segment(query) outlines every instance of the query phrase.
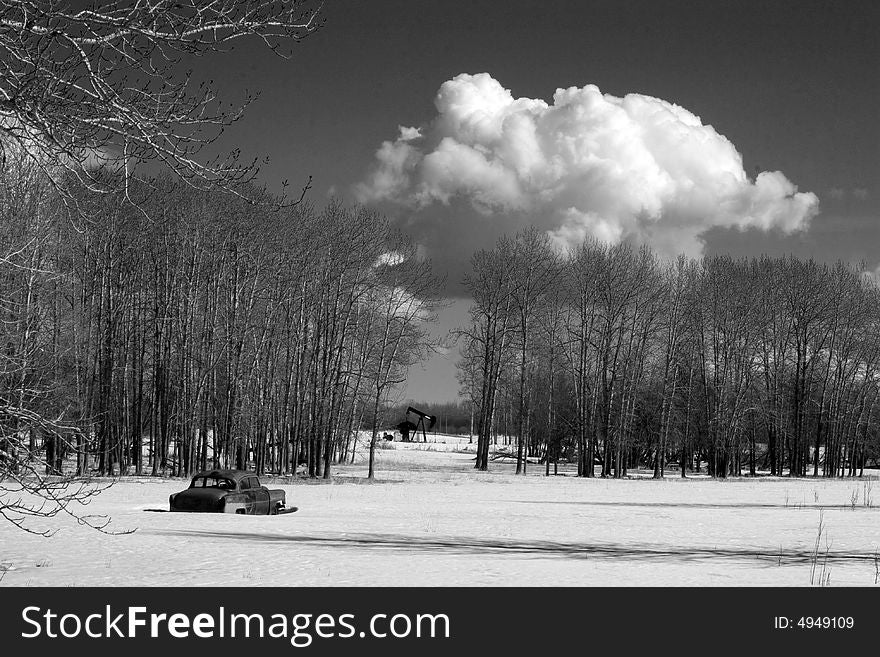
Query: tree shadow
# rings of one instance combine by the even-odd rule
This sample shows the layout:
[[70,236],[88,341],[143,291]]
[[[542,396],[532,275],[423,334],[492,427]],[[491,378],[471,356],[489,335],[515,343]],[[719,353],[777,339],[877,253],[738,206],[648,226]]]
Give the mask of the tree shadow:
[[[613,543],[567,543],[551,541],[464,537],[429,537],[389,534],[288,535],[283,534],[182,529],[178,530],[157,530],[149,533],[161,535],[255,543],[293,544],[326,548],[477,555],[492,553],[540,558],[553,557],[584,559],[649,561],[653,560],[690,562],[704,560],[763,560],[777,565],[813,562],[817,558],[812,549],[787,548],[735,547],[681,547],[642,543],[619,544]],[[821,551],[817,559],[828,562],[873,561],[875,557],[873,553]]]
[[771,509],[814,510],[832,510],[836,509],[851,510],[878,510],[880,507],[868,507],[861,505],[854,506],[847,504],[812,504],[796,502],[780,503],[744,503],[738,502],[726,504],[720,503],[678,502],[639,502],[617,501],[575,501],[553,500],[495,500],[505,503],[545,505],[545,504],[562,505],[606,506],[615,507],[648,508],[719,509]]

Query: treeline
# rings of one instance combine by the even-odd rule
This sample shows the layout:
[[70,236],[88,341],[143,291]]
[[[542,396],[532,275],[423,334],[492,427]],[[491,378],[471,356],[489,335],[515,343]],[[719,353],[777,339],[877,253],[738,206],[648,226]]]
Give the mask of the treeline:
[[329,464],[352,457],[358,428],[384,426],[383,410],[393,387],[403,381],[408,365],[425,356],[430,343],[426,328],[440,299],[441,282],[410,240],[373,212],[332,203],[320,210],[302,203],[284,209],[266,194],[264,203],[247,202],[233,194],[206,193],[169,180],[105,195],[84,192],[72,217],[43,174],[21,159],[9,158],[0,177],[0,463],[4,474],[45,467],[47,473],[75,467],[77,474],[127,472],[183,475],[208,467],[252,467],[259,472],[289,473],[301,462],[310,476],[330,476]]
[[792,257],[739,259],[718,256],[662,262],[650,249],[588,241],[564,256],[556,253],[546,235],[529,228],[513,238],[502,238],[494,249],[476,252],[466,284],[473,297],[470,328],[464,332],[460,369],[461,393],[474,407],[479,435],[476,468],[488,468],[488,446],[501,418],[514,418],[509,431],[517,436],[517,473],[526,471],[527,456],[542,458],[549,474],[551,463],[564,458],[576,461],[578,476],[625,476],[629,468],[650,468],[658,478],[673,466],[682,474],[706,466],[708,474],[719,477],[769,470],[774,475],[855,476],[878,458],[880,334],[880,292],[876,283],[848,264],[827,265]]

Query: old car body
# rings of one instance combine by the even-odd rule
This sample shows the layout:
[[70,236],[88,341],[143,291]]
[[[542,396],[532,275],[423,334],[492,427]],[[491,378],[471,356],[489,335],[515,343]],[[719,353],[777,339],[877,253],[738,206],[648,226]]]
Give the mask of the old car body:
[[211,512],[256,515],[274,515],[285,511],[285,491],[278,489],[271,490],[261,485],[256,474],[237,470],[212,470],[196,474],[191,481],[190,487],[169,497],[170,511],[201,512]]

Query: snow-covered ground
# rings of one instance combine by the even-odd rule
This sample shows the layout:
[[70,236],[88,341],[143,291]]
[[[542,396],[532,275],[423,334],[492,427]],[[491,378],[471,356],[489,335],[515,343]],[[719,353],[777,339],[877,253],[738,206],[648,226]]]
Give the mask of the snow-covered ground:
[[[297,513],[272,517],[166,513],[168,495],[185,487],[186,481],[125,477],[93,501],[88,511],[112,516],[112,529],[137,531],[115,535],[101,534],[62,518],[60,530],[51,539],[28,535],[4,521],[0,525],[0,586],[187,586],[222,585],[337,586],[549,585],[672,586],[811,586],[824,566],[832,585],[874,586],[880,578],[880,481],[761,478],[718,481],[700,477],[655,481],[645,475],[624,480],[578,479],[566,468],[565,476],[543,477],[543,465],[529,464],[528,476],[515,476],[511,462],[493,461],[487,474],[472,471],[473,446],[460,439],[429,435],[430,443],[385,443],[377,453],[377,482],[366,483],[365,450],[359,450],[356,464],[332,467],[332,481],[282,480],[265,483],[286,490],[288,505],[300,507]],[[824,528],[816,561],[813,557],[821,515]]]

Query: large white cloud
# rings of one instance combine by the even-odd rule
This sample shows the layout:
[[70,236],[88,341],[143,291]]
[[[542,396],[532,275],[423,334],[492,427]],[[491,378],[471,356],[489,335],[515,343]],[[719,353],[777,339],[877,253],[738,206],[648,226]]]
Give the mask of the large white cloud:
[[458,196],[469,200],[478,211],[499,219],[512,212],[527,212],[562,245],[573,244],[590,235],[613,243],[625,239],[649,243],[662,253],[700,254],[703,246],[700,236],[712,227],[775,229],[788,233],[804,229],[818,210],[818,198],[810,192],[800,192],[780,171],[764,172],[751,181],[743,169],[742,158],[732,143],[686,109],[663,100],[633,93],[621,98],[602,93],[595,85],[557,89],[551,105],[540,99],[516,98],[487,72],[475,75],[462,74],[442,84],[434,101],[438,114],[426,128],[401,127],[397,139],[382,143],[369,177],[355,188],[360,201],[392,200],[420,207],[437,202],[446,204]]

